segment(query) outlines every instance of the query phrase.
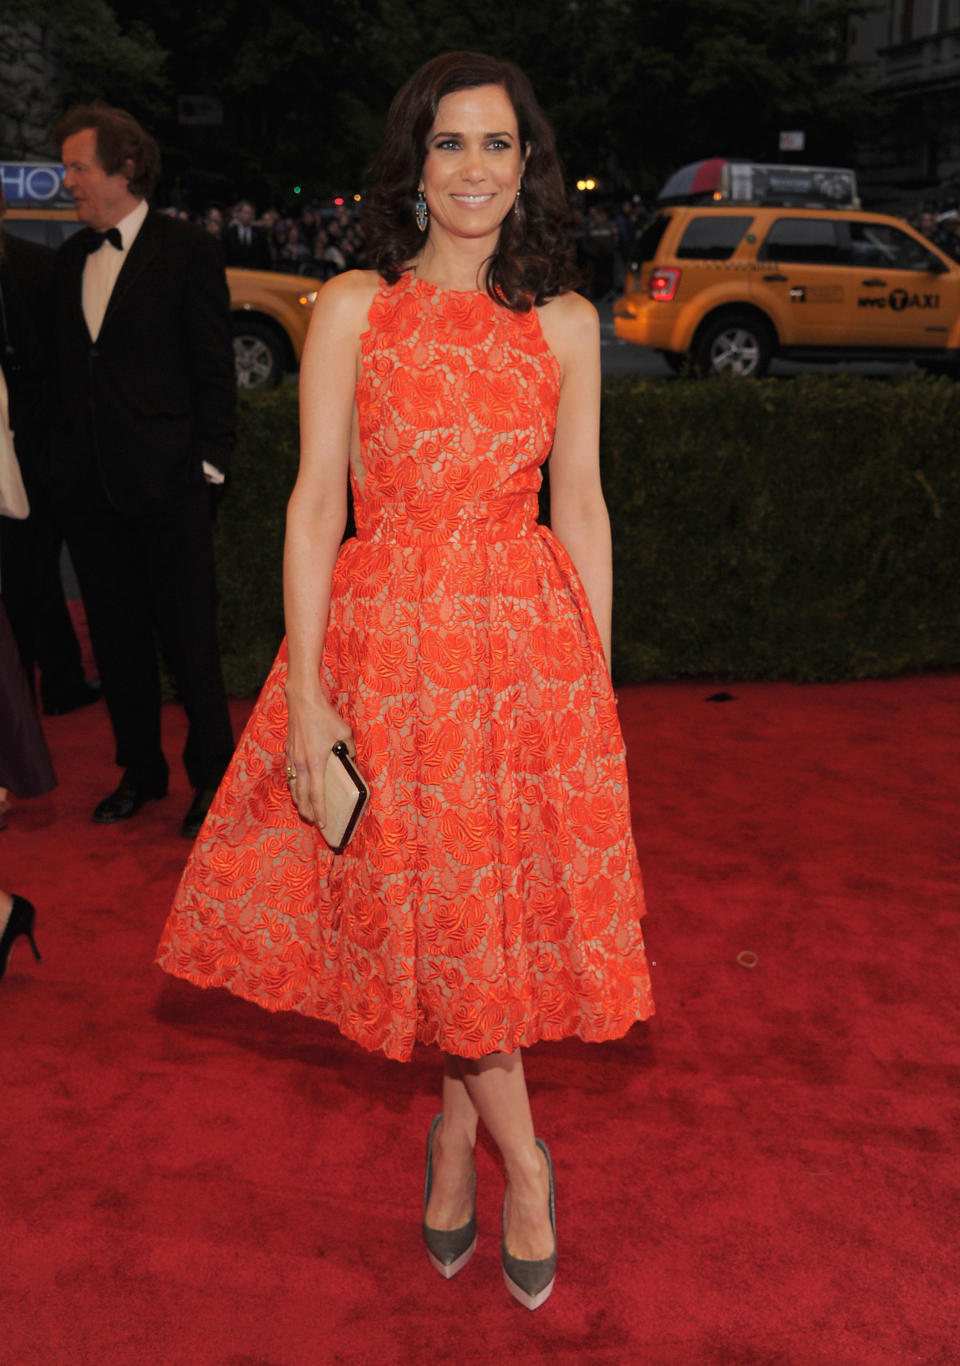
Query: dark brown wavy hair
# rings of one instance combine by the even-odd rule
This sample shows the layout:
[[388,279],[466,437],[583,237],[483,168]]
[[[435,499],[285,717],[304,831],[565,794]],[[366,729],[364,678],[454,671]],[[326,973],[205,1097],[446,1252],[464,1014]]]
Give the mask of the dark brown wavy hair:
[[511,62],[472,52],[449,52],[427,62],[399,89],[390,106],[385,137],[373,164],[371,192],[365,197],[363,219],[371,258],[386,283],[395,284],[424,245],[414,217],[416,195],[427,150],[427,139],[444,95],[491,84],[503,87],[515,111],[521,148],[528,149],[518,215],[511,211],[502,223],[497,249],[490,259],[486,287],[493,301],[521,313],[575,287],[579,281],[565,227],[568,211],[554,135],[524,74]]
[[158,144],[128,112],[99,102],[86,106],[73,106],[60,120],[51,132],[51,139],[61,152],[64,141],[75,134],[89,129],[96,132],[96,151],[99,162],[108,175],[122,172],[128,160],[133,163],[133,173],[129,182],[130,193],[147,198],[152,194],[160,175],[161,159]]

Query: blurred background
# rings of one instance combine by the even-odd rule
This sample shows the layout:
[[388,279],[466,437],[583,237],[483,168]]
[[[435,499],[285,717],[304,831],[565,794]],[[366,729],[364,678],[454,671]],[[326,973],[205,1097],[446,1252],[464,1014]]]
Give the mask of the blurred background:
[[158,201],[200,217],[210,205],[229,206],[242,196],[284,217],[356,203],[394,91],[421,62],[442,50],[470,47],[510,58],[526,69],[557,133],[574,204],[584,212],[593,204],[647,203],[675,167],[711,155],[856,166],[865,206],[907,211],[912,202],[949,200],[960,164],[960,0],[562,0],[529,0],[523,5],[490,6],[474,0],[289,0],[222,0],[215,8],[180,0],[2,0],[0,7],[0,158],[13,161],[52,157],[46,132],[66,105],[97,98],[126,107],[156,134],[164,150],[165,174]]

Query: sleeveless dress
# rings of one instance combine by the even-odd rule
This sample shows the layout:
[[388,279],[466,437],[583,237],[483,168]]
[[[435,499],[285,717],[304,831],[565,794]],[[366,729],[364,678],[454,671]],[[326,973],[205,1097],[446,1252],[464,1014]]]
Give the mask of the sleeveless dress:
[[331,701],[351,727],[371,798],[347,850],[336,856],[294,809],[284,774],[286,643],[277,657],[185,869],[157,954],[163,969],[202,986],[222,986],[270,1010],[292,1009],[329,1021],[363,1047],[408,1060],[417,1041],[469,1058],[572,1035],[593,1041],[617,1037],[654,1011],[640,925],[644,900],[632,833],[624,754],[613,692],[584,590],[562,545],[537,519],[540,467],[551,448],[559,393],[559,366],[544,340],[536,310],[522,315],[497,306],[484,292],[450,292],[406,274],[394,287],[381,284],[368,316],[356,392],[361,456],[351,472],[357,535],[341,547],[334,574],[321,674]]

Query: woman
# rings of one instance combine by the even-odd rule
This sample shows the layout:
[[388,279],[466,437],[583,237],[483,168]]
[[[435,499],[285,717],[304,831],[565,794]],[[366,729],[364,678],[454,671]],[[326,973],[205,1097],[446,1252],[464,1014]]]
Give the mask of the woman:
[[[367,245],[379,272],[349,272],[328,283],[317,300],[301,371],[301,468],[288,510],[284,573],[287,638],[189,863],[158,956],[165,969],[203,985],[222,985],[271,1009],[293,1008],[331,1021],[360,1044],[406,1060],[417,1041],[443,1049],[442,1109],[429,1134],[423,1231],[432,1263],[448,1278],[463,1268],[476,1245],[474,1143],[481,1118],[504,1157],[503,1268],[510,1293],[533,1309],[551,1293],[556,1263],[552,1169],[545,1144],[535,1138],[519,1048],[545,1038],[616,1038],[653,1010],[639,924],[643,901],[630,827],[625,765],[609,676],[611,574],[609,525],[598,476],[599,342],[596,311],[573,292],[561,230],[566,208],[552,135],[523,76],[511,63],[455,52],[428,62],[395,96],[375,171]],[[372,798],[345,853],[325,851],[323,773],[332,745],[354,747]],[[550,453],[552,533],[536,525],[540,466]],[[341,547],[348,472],[354,493],[358,537]]]
[[[0,599],[0,830],[5,829],[9,788],[23,798],[44,795],[55,787],[56,781],[49,752],[3,604]],[[37,960],[41,958],[33,935],[35,908],[25,898],[0,889],[0,980],[4,976],[11,949],[16,939],[22,935],[27,939]]]

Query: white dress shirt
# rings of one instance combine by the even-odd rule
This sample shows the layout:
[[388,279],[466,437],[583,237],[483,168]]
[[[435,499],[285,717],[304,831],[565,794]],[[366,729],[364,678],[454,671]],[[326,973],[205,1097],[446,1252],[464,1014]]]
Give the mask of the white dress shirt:
[[134,209],[116,225],[122,240],[122,248],[118,250],[107,241],[87,257],[83,272],[82,291],[83,312],[91,339],[97,341],[111,295],[128,253],[147,215],[148,207],[146,200],[141,200]]

